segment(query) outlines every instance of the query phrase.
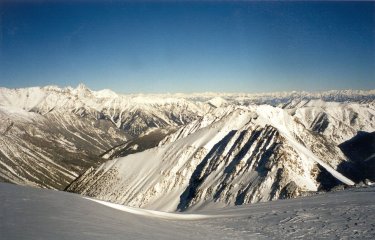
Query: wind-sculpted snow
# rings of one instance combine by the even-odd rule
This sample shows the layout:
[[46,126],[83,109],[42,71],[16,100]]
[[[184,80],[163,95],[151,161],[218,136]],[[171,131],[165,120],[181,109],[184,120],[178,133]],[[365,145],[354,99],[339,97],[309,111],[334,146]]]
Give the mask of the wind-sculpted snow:
[[93,199],[88,200],[78,195],[41,189],[36,189],[4,184],[0,184],[0,239],[14,240],[53,239],[157,239],[288,239],[375,239],[375,228],[373,218],[375,211],[375,204],[373,200],[375,196],[374,187],[346,190],[296,199],[281,200],[258,204],[246,205],[228,208],[197,211],[181,214],[167,213],[133,208],[100,201]]
[[353,186],[353,181],[336,170],[337,165],[348,160],[338,147],[334,140],[327,136],[313,131],[304,125],[299,118],[290,114],[287,110],[266,105],[219,108],[181,128],[174,133],[167,136],[156,148],[109,161],[96,169],[91,169],[73,183],[68,190],[112,202],[138,207],[167,211],[176,211],[252,203],[307,195],[320,189],[326,180],[319,176],[324,170],[339,182]]

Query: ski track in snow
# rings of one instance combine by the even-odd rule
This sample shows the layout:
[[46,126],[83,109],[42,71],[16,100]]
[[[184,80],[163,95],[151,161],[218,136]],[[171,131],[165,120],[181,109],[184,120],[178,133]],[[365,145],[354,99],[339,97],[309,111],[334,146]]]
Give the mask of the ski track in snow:
[[86,197],[84,197],[84,198],[114,209],[137,215],[145,216],[149,217],[153,217],[161,219],[176,220],[200,220],[205,219],[223,217],[227,217],[231,215],[215,215],[193,214],[182,214],[165,212],[131,207],[113,203]]

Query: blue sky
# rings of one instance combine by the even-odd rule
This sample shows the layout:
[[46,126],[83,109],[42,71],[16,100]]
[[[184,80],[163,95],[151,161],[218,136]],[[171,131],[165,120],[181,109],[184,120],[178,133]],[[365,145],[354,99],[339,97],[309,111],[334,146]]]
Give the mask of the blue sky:
[[32,3],[13,3],[0,1],[0,87],[21,87],[51,85],[74,86],[81,82],[96,90],[107,88],[123,93],[150,92],[199,92],[208,91],[231,92],[260,92],[302,90],[313,91],[331,89],[375,89],[375,3],[369,2],[264,2],[176,3],[172,2],[152,3],[113,2],[107,3],[98,1],[74,3],[66,1],[55,3],[43,1]]

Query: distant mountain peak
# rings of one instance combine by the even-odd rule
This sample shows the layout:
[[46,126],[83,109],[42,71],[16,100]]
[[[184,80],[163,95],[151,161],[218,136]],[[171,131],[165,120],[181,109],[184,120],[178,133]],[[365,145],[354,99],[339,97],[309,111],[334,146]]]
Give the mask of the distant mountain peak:
[[79,83],[76,89],[77,90],[81,90],[85,91],[89,90],[90,92],[90,90],[85,84],[81,83]]
[[92,91],[82,83],[80,83],[77,87],[77,88],[73,90],[73,94],[74,93],[81,96],[90,96],[92,93]]

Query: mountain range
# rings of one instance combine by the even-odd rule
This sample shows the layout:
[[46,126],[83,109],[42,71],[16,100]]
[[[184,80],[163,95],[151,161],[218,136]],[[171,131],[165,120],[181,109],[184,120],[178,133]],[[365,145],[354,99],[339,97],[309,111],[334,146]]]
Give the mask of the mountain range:
[[328,191],[343,184],[349,186],[364,181],[375,181],[374,166],[375,90],[365,91],[352,90],[319,92],[292,92],[253,94],[226,93],[172,94],[117,94],[109,90],[93,91],[80,84],[77,88],[52,86],[15,89],[0,88],[0,181],[69,191],[116,203],[162,211],[183,211],[237,205],[310,195],[320,191]]

